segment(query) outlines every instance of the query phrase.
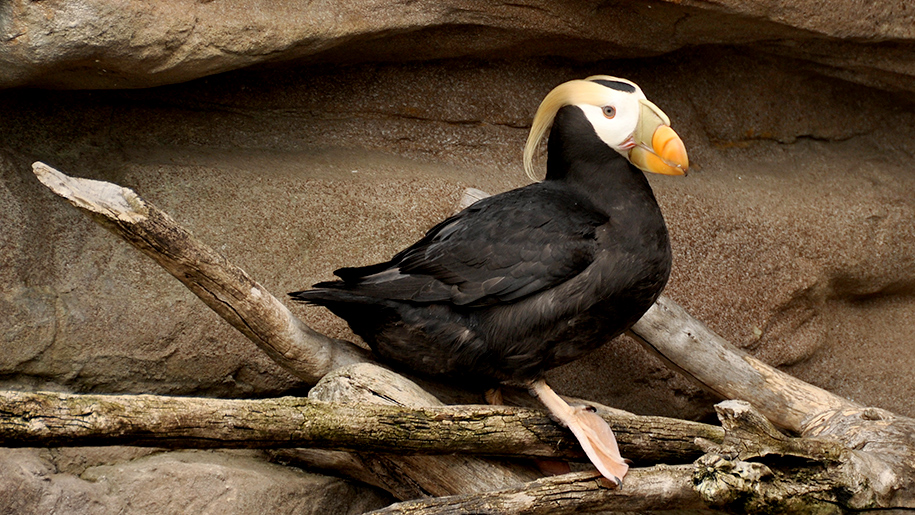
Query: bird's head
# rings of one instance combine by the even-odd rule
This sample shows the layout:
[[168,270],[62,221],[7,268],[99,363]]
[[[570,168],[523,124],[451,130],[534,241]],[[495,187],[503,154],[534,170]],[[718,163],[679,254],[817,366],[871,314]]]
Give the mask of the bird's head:
[[528,176],[537,181],[533,168],[533,157],[542,139],[550,128],[559,109],[565,106],[575,106],[581,109],[599,138],[608,146],[621,154],[635,166],[643,171],[668,175],[684,175],[688,168],[688,160],[684,144],[670,126],[670,120],[660,109],[647,99],[639,87],[631,81],[603,75],[595,75],[582,80],[573,80],[557,86],[544,98],[534,118],[531,130],[524,152],[524,167]]

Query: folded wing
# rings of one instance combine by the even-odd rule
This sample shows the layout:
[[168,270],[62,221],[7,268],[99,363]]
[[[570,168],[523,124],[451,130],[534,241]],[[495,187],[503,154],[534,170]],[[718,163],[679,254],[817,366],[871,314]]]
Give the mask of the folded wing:
[[510,302],[561,283],[580,273],[593,261],[597,249],[595,230],[608,219],[577,198],[549,184],[540,183],[482,200],[432,228],[422,239],[384,263],[364,267],[339,269],[334,273],[342,280],[316,284],[319,289],[343,289],[355,295],[423,303],[449,303],[459,306],[475,307]]

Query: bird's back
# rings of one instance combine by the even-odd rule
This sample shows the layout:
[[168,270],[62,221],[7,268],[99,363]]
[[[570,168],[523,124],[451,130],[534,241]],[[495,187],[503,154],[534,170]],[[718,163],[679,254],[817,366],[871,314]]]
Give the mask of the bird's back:
[[383,358],[422,373],[455,378],[528,379],[539,377],[544,371],[580,357],[627,329],[650,306],[666,282],[670,267],[670,253],[663,221],[649,189],[647,215],[633,216],[630,196],[616,191],[627,209],[620,213],[595,204],[587,193],[562,181],[546,181],[484,199],[434,227],[418,242],[394,256],[389,262],[363,267],[337,270],[340,280],[316,284],[315,289],[291,294],[297,300],[324,306],[342,318]]

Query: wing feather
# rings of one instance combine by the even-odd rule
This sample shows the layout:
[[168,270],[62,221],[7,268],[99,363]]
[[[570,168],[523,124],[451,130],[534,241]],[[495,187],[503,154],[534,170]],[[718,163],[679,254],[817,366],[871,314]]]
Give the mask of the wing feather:
[[384,263],[356,268],[343,268],[334,273],[343,280],[320,284],[315,287],[343,289],[365,296],[427,303],[446,302],[464,306],[477,306],[508,302],[555,286],[582,272],[593,260],[597,251],[596,228],[608,222],[607,216],[600,213],[579,196],[555,184],[539,183],[482,200],[431,228],[422,239]]

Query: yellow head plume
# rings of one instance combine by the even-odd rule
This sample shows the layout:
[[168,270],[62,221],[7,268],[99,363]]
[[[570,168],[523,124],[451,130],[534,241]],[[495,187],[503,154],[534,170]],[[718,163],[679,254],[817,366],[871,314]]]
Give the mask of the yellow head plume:
[[619,81],[621,80],[607,76],[593,76],[583,80],[574,80],[561,84],[548,93],[541,103],[533,119],[531,130],[524,149],[523,160],[525,172],[534,182],[540,180],[535,173],[533,167],[533,159],[541,141],[551,126],[559,109],[565,106],[584,103],[596,105],[600,105],[606,93],[606,87],[590,80],[597,79]]
[[[566,82],[553,89],[542,101],[535,115],[530,133],[524,149],[523,162],[526,174],[534,181],[539,181],[533,169],[533,159],[541,141],[553,123],[559,110],[566,105],[579,105],[584,110],[590,106],[614,108],[614,113],[620,113],[624,104],[630,116],[620,125],[620,116],[607,116],[615,122],[608,127],[602,117],[588,118],[599,137],[608,145],[616,150],[638,168],[646,172],[674,175],[684,175],[689,167],[686,151],[681,139],[670,127],[670,120],[659,108],[646,99],[640,88],[629,80],[604,75],[596,75],[585,79]],[[626,130],[632,131],[628,136]]]

